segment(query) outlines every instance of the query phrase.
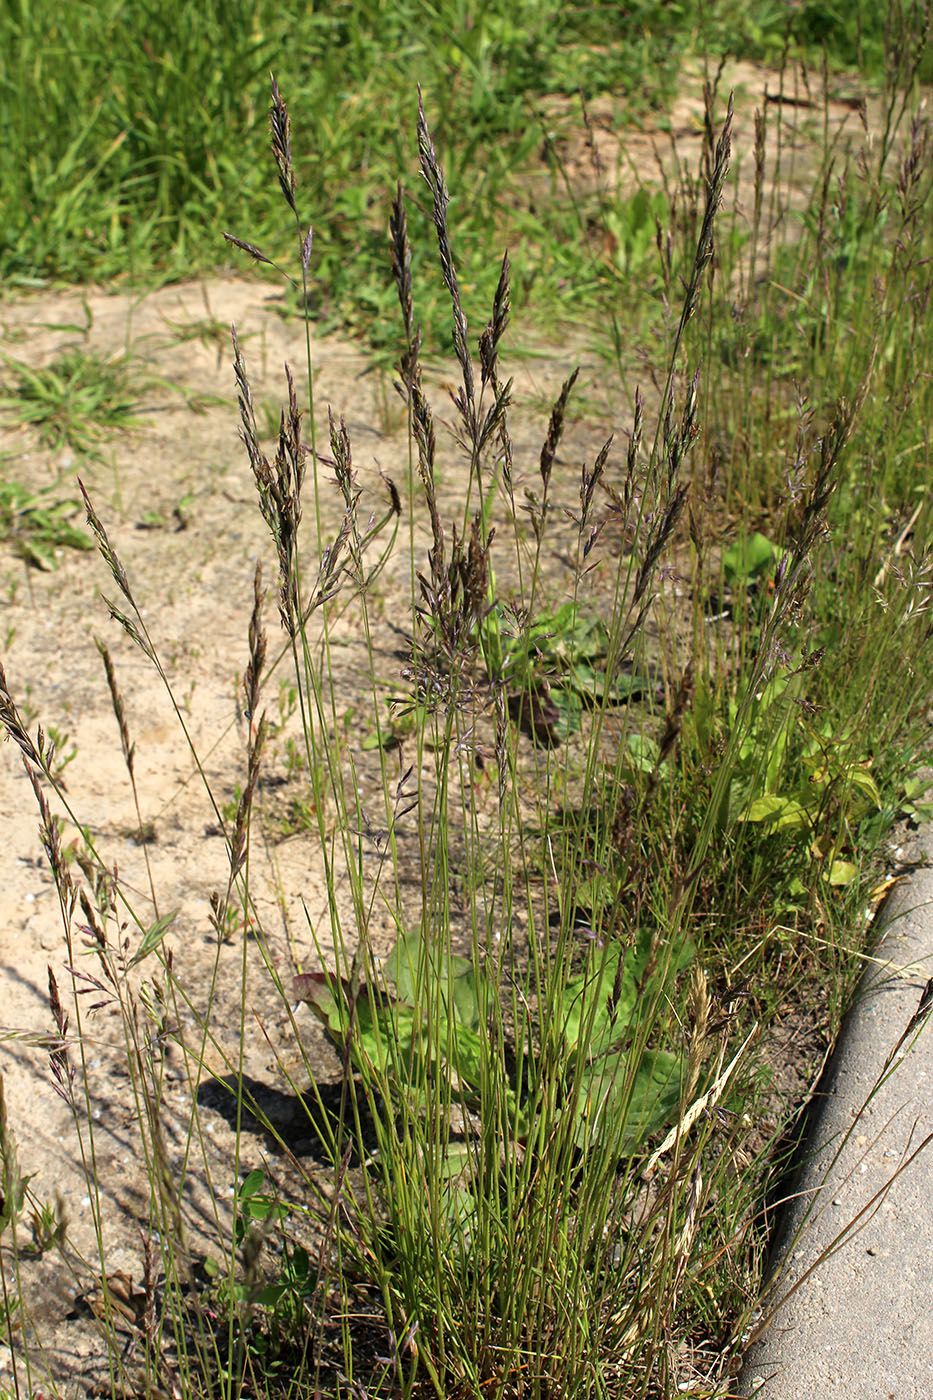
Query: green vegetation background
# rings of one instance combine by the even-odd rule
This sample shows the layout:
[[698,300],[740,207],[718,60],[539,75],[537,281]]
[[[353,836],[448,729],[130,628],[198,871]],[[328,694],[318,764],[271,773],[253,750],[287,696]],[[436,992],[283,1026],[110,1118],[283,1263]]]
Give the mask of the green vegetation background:
[[[462,281],[492,295],[490,248],[522,245],[512,298],[517,312],[531,301],[541,322],[579,312],[592,295],[593,270],[581,256],[577,216],[561,198],[535,201],[522,177],[548,159],[548,136],[534,99],[562,93],[575,106],[604,92],[625,93],[632,121],[653,109],[658,123],[677,85],[680,60],[689,52],[777,60],[788,44],[826,48],[830,62],[880,76],[884,62],[886,7],[870,4],[738,4],[733,0],[635,0],[626,4],[554,3],[550,0],[390,0],[345,0],[319,5],[288,0],[72,0],[8,0],[0,9],[0,98],[5,136],[0,148],[3,232],[0,242],[0,275],[6,288],[127,276],[143,284],[202,273],[231,261],[220,230],[241,234],[274,258],[284,250],[278,191],[270,173],[267,138],[268,76],[272,68],[302,129],[294,154],[305,209],[315,223],[313,314],[380,339],[379,322],[394,319],[394,292],[386,275],[386,212],[397,179],[416,169],[413,137],[417,82],[421,84],[453,200]],[[563,184],[551,160],[554,194]]]

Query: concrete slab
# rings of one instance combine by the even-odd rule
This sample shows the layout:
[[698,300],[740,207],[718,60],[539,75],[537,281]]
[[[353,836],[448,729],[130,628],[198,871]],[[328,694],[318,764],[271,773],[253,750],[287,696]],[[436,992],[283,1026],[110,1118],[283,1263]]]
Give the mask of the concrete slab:
[[740,1381],[741,1394],[767,1400],[933,1400],[933,1015],[933,834],[927,829],[920,842],[927,859],[892,895],[886,914],[888,929],[868,970],[821,1085],[806,1160],[794,1188],[801,1193],[789,1210],[775,1248],[782,1267],[772,1298],[781,1302],[762,1337],[748,1351]]

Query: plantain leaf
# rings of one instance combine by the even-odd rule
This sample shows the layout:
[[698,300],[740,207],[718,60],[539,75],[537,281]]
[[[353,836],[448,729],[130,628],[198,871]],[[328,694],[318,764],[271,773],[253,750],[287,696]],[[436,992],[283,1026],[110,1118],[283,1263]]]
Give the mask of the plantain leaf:
[[[471,959],[426,946],[420,929],[400,936],[383,966],[386,979],[393,984],[399,1001],[426,1009],[431,1006],[434,992],[440,997],[445,1011],[452,1010],[456,1022],[475,1031],[479,1029],[484,1016],[480,984]],[[424,980],[431,977],[430,985]]]
[[649,1134],[674,1120],[681,1099],[684,1064],[682,1057],[667,1051],[649,1049],[644,1051],[633,1078],[627,1051],[614,1058],[589,1067],[583,1072],[574,1116],[576,1120],[575,1141],[580,1150],[609,1142],[621,1149],[629,1150],[639,1145]]
[[782,551],[762,534],[757,532],[738,540],[723,556],[722,562],[725,579],[729,584],[748,583],[756,579],[767,570],[774,561],[780,557]]
[[684,938],[676,951],[669,954],[663,946],[655,949],[656,972],[645,979],[655,935],[649,927],[642,927],[634,945],[622,949],[617,942],[603,952],[594,952],[591,966],[582,974],[569,980],[564,989],[562,1035],[568,1054],[576,1053],[588,1061],[602,1055],[627,1032],[635,1019],[637,1004],[658,995],[662,982],[670,980],[689,965],[695,955],[692,940]]

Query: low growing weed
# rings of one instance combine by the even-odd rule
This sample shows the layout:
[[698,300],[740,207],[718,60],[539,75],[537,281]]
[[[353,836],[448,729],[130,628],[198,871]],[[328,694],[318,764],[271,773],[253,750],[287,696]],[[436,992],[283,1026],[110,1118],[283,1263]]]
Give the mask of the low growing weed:
[[82,508],[78,500],[49,499],[52,491],[33,492],[13,481],[0,481],[0,535],[11,541],[16,552],[30,564],[44,570],[55,568],[57,551],[66,548],[89,550],[93,548],[92,537],[71,522]]
[[0,395],[0,410],[8,422],[33,427],[41,444],[51,450],[66,446],[83,455],[94,452],[105,437],[118,431],[139,426],[140,394],[142,387],[125,357],[107,358],[79,347],[62,351],[48,366],[38,369],[4,355],[4,373]]

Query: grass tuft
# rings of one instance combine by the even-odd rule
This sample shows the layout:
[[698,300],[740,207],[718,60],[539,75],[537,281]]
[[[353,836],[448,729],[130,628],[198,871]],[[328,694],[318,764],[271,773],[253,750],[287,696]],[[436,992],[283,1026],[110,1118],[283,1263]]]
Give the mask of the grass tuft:
[[[256,569],[238,706],[245,719],[243,769],[232,803],[216,796],[119,548],[82,484],[88,524],[121,598],[106,605],[167,690],[227,852],[224,878],[209,897],[214,960],[207,986],[188,979],[184,938],[152,878],[143,896],[98,849],[87,825],[79,861],[65,857],[62,815],[79,824],[42,728],[34,736],[0,669],[0,721],[21,751],[39,805],[42,840],[59,895],[68,982],[49,976],[50,1074],[72,1114],[90,1190],[97,1258],[71,1266],[90,1274],[112,1395],[456,1397],[663,1397],[722,1389],[759,1298],[772,1192],[793,1145],[791,1104],[768,1084],[776,1035],[789,1004],[829,1044],[870,937],[864,916],[924,743],[930,615],[929,411],[931,241],[922,196],[933,176],[923,115],[908,117],[925,19],[892,6],[889,39],[901,60],[882,109],[883,138],[837,172],[829,121],[801,214],[787,135],[757,115],[750,223],[732,195],[733,102],[708,83],[699,167],[670,187],[651,325],[662,329],[621,451],[618,430],[580,464],[577,370],[566,376],[530,450],[505,370],[518,260],[482,253],[488,313],[474,342],[465,307],[474,265],[441,157],[453,120],[424,86],[414,135],[430,218],[394,183],[383,275],[401,310],[396,382],[408,425],[406,478],[370,486],[357,472],[348,422],[332,410],[319,446],[309,291],[329,267],[325,229],[310,235],[304,160],[282,92],[272,83],[271,145],[290,241],[256,233],[303,295],[306,373],[286,371],[274,453],[263,451],[242,343],[232,337],[240,433],[273,554],[282,648],[269,654],[261,569]],[[142,1283],[127,1289],[107,1259],[108,1202],[97,1169],[89,1055],[94,1017],[105,1008],[119,1029],[147,1190],[142,1227]],[[275,762],[264,697],[278,667],[301,732],[287,759],[308,787],[289,815],[325,897],[282,952],[270,929],[256,848],[264,774]],[[457,381],[441,401],[416,312],[433,239]],[[263,1033],[301,1121],[301,1149],[246,1072],[247,1047]],[[475,27],[500,24],[498,52],[517,65],[548,40],[491,6]],[[443,42],[472,82],[497,91],[498,69],[462,25]],[[112,657],[99,648],[144,846],[130,731]],[[169,1147],[170,1054],[187,1088],[183,1154]],[[3,1199],[22,1211],[12,1140],[0,1110]],[[204,1123],[219,1102],[233,1127],[229,1154],[211,1147]],[[8,1330],[17,1364],[34,1365],[29,1334]],[[253,1147],[253,1124],[274,1144],[281,1171]],[[190,1201],[204,1185],[211,1204],[192,1227]],[[16,1295],[22,1304],[21,1251],[11,1230]],[[261,244],[225,236],[254,259]],[[2,1274],[7,1321],[17,1301]]]

